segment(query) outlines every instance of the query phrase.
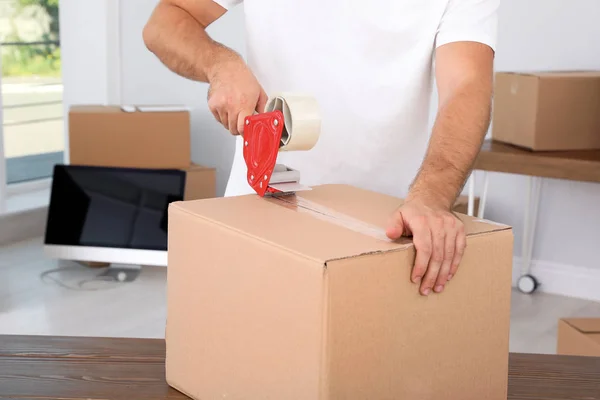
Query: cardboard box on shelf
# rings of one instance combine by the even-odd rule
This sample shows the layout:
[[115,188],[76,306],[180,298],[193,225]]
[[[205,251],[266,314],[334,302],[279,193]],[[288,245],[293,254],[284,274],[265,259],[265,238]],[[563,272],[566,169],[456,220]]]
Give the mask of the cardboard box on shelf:
[[384,227],[391,212],[398,206],[399,199],[343,185],[323,185],[293,196],[263,198],[253,195],[171,203],[169,210],[168,309],[166,332],[166,376],[169,384],[194,399],[294,399],[311,400],[416,399],[507,400],[509,325],[513,237],[511,228],[461,216],[466,225],[468,246],[458,272],[441,295],[420,296],[417,285],[409,281],[416,250],[408,237],[392,243],[385,236]]
[[600,357],[600,317],[598,318],[572,318],[562,319],[559,321],[557,345],[557,354],[562,355],[587,356]]
[[191,166],[185,169],[186,173],[186,179],[184,197],[184,201],[192,200],[196,200],[216,197],[216,172],[215,168],[211,168],[195,164],[192,164]]
[[531,73],[501,72],[496,74],[493,112],[492,139],[537,151],[600,149],[600,71],[575,72],[547,72]]
[[69,112],[69,160],[71,164],[82,165],[145,168],[187,168],[191,163],[190,126],[189,112],[182,107],[177,108],[167,107],[150,107],[132,112],[123,111],[119,106],[80,106],[72,106]]

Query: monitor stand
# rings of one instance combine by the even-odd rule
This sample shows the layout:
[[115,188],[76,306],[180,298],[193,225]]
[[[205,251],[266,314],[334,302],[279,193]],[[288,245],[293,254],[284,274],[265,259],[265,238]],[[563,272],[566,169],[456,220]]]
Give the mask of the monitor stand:
[[112,278],[116,281],[121,282],[131,282],[137,279],[141,271],[141,265],[117,264],[111,264],[104,272],[98,275],[98,277],[107,277]]
[[82,265],[86,266],[90,268],[106,268],[110,266],[112,264],[108,263],[102,262],[97,262],[79,261],[74,261]]
[[81,264],[88,267],[93,268],[106,268],[103,272],[96,276],[110,279],[111,278],[118,282],[130,282],[134,281],[138,277],[141,272],[142,265],[112,263],[114,264],[107,263],[91,262],[78,262]]

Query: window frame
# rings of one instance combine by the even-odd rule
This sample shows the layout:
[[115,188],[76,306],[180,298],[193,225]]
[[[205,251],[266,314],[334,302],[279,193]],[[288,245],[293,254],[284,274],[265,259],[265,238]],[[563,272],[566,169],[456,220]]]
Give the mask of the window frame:
[[[121,100],[121,23],[120,18],[121,0],[108,0],[98,4],[103,10],[105,25],[104,39],[106,51],[105,104],[120,104]],[[42,178],[20,183],[7,184],[7,172],[6,159],[4,151],[3,108],[1,88],[2,84],[2,77],[0,73],[0,216],[6,212],[6,206],[8,197],[51,188],[52,178]],[[65,101],[63,93],[64,118],[65,122],[64,127],[65,147],[63,153],[63,162],[68,163],[69,156],[68,145],[68,111],[69,101]],[[68,2],[60,5],[59,12],[60,24],[63,25],[63,7],[69,7],[70,3]],[[65,42],[62,36],[63,31],[61,28],[61,43]],[[0,60],[0,72],[2,69],[1,58]]]
[[[8,186],[6,176],[6,159],[4,153],[4,132],[3,127],[4,123],[3,116],[3,97],[1,94],[1,88],[0,90],[0,213],[4,212],[6,205],[6,199]],[[2,71],[2,59],[0,56],[0,71]],[[0,89],[2,86],[2,76],[0,73]],[[0,42],[0,53],[1,55],[2,45]]]

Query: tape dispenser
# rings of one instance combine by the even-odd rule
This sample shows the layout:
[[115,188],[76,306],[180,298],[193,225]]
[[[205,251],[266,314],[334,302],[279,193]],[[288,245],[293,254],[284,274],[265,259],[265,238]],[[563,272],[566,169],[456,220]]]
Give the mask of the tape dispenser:
[[243,136],[244,142],[243,156],[247,167],[247,182],[259,196],[293,194],[298,191],[309,190],[311,188],[300,184],[300,172],[277,162],[278,152],[289,151],[304,151],[312,149],[318,140],[321,125],[317,101],[313,97],[291,94],[282,94],[271,97],[266,104],[265,112],[246,117]]

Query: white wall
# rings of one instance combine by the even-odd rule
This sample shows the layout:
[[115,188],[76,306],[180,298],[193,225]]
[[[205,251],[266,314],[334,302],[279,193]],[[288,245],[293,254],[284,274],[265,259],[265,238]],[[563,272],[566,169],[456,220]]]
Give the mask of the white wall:
[[[600,24],[596,21],[600,15],[600,2],[596,0],[502,0],[499,29],[499,40],[496,64],[497,70],[566,69],[600,68]],[[168,71],[143,45],[141,31],[157,0],[120,1],[121,60],[119,93],[123,103],[184,103],[195,108],[192,114],[193,161],[217,167],[219,193],[223,192],[233,154],[233,139],[215,122],[206,105],[206,85],[185,80]],[[542,189],[542,197],[534,258],[552,263],[600,269],[597,259],[597,244],[600,231],[600,185],[546,180]],[[63,68],[65,80],[65,103],[100,101],[109,98],[110,74],[102,57],[111,53],[106,44],[109,31],[105,21],[108,14],[101,2],[85,2],[74,0],[61,0],[63,55]],[[526,187],[525,178],[498,174],[492,174],[487,217],[515,226],[515,254],[519,256],[524,200]],[[243,54],[243,10],[237,7],[209,29],[213,37]]]
[[[119,0],[109,0],[89,2],[85,2],[78,0],[61,0],[59,10],[63,89],[63,98],[64,116],[68,115],[68,109],[75,104],[106,104],[116,100],[114,94],[115,81],[118,73],[113,66],[116,36],[114,35],[117,24],[113,23],[115,10]],[[67,139],[68,125],[68,119],[65,119],[65,136]],[[68,160],[68,148],[65,148],[65,159]]]
[[[121,55],[122,59],[121,94],[123,103],[147,104],[152,103],[182,103],[192,107],[192,159],[196,162],[217,168],[217,186],[218,194],[223,194],[228,177],[234,150],[234,139],[223,127],[216,122],[207,107],[207,93],[208,85],[187,80],[176,75],[163,66],[154,55],[147,50],[143,42],[141,32],[157,1],[153,0],[142,1],[121,1]],[[215,39],[244,55],[243,22],[243,9],[239,7],[229,12],[209,27],[209,33]]]
[[59,9],[62,64],[62,71],[64,87],[64,102],[68,105],[76,103],[97,102],[103,103],[106,101],[107,81],[106,57],[107,51],[107,21],[106,8],[104,2],[84,2],[77,0],[61,0]]

